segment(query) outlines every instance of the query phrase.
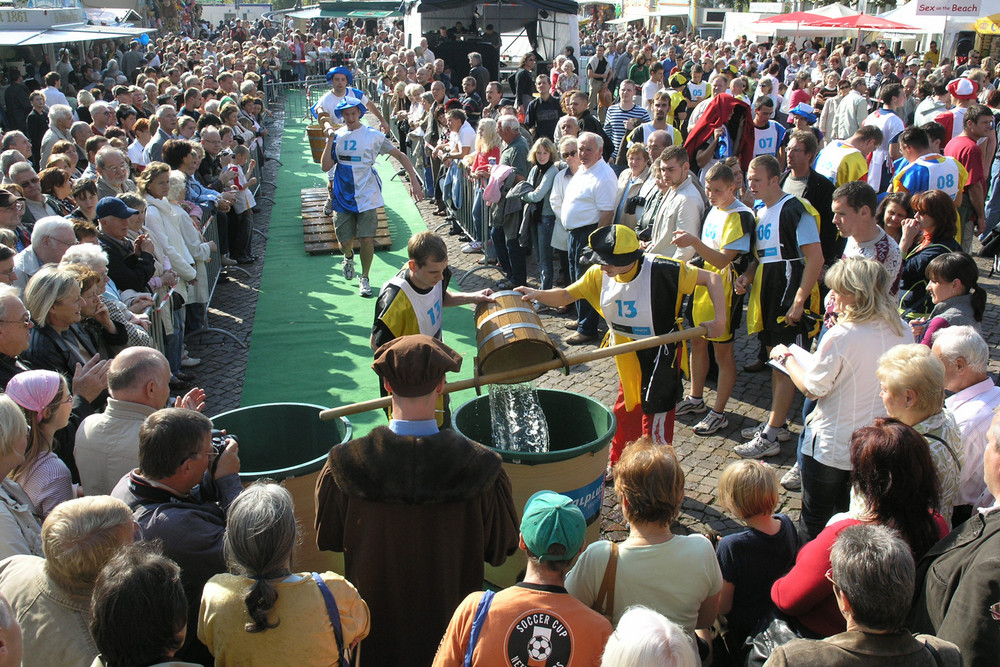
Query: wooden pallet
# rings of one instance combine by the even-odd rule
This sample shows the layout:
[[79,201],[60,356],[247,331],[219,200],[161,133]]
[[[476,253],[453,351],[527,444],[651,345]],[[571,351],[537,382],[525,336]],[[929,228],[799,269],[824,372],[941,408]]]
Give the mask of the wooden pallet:
[[[332,254],[343,254],[335,232],[334,217],[325,215],[324,208],[328,195],[326,188],[310,188],[301,190],[302,206],[302,216],[305,250],[309,255]],[[380,207],[377,211],[378,224],[374,244],[376,250],[389,250],[392,244],[385,207]],[[360,249],[359,240],[354,239],[354,250]]]

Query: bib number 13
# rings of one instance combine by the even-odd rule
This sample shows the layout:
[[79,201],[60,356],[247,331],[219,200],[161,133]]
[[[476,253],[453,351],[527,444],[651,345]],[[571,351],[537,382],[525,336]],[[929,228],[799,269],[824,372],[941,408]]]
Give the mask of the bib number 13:
[[629,301],[615,300],[618,310],[618,316],[625,318],[633,318],[637,316],[637,310],[635,306],[636,301]]

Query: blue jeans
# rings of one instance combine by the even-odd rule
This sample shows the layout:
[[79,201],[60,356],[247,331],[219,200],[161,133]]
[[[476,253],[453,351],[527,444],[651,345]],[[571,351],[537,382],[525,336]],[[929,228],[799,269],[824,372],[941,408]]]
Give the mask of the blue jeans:
[[[588,246],[588,239],[590,234],[598,228],[596,224],[569,230],[570,235],[569,242],[569,255],[570,277],[571,283],[579,279],[586,271],[588,267],[581,265],[581,257],[583,252]],[[597,332],[598,318],[597,312],[585,299],[577,300],[577,308],[579,325],[577,331],[585,336],[596,336]]]
[[485,206],[483,200],[483,188],[476,187],[472,211],[473,228],[469,231],[472,235],[473,239],[482,243],[488,235],[484,227],[484,216]]
[[545,290],[553,288],[553,251],[551,243],[552,235],[555,222],[555,216],[546,216],[542,215],[539,224],[531,226],[531,235],[540,272],[541,289]]

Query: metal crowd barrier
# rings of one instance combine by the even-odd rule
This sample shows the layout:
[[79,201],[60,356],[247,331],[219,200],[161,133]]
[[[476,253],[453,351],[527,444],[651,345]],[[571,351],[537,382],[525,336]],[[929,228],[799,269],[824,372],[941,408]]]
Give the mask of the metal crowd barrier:
[[[481,212],[479,229],[477,231],[474,216],[474,206],[477,189],[475,182],[468,175],[465,169],[461,169],[458,177],[461,194],[460,206],[456,208],[452,197],[447,194],[443,197],[448,213],[444,221],[433,230],[437,232],[447,226],[457,224],[467,236],[479,239],[483,246],[483,256],[486,257],[491,244],[490,235],[491,227],[489,217],[490,209],[485,202],[480,201]],[[502,272],[499,267],[494,264],[487,263],[471,269],[462,274],[455,282],[461,287],[469,277],[479,272],[490,271]],[[435,187],[439,187],[444,175],[444,166],[442,172]]]
[[166,354],[164,326],[163,323],[164,319],[160,311],[152,308],[150,308],[148,313],[150,324],[149,334],[154,348],[165,355]]
[[[283,114],[284,118],[305,118],[308,111],[308,106],[305,102],[305,93],[310,86],[326,83],[325,75],[310,75],[303,81],[269,82],[264,85],[266,107],[275,115]],[[304,94],[288,94],[300,92]]]
[[[200,329],[185,331],[185,338],[211,333],[216,333],[230,338],[243,348],[247,347],[245,342],[232,333],[224,329],[209,326],[210,307],[217,286],[218,280],[223,270],[221,261],[219,231],[216,216],[213,214],[202,231],[204,238],[215,243],[216,250],[211,253],[210,258],[206,265],[206,270],[209,287],[209,295],[205,310],[204,325]],[[228,270],[238,270],[250,277],[249,272],[239,267],[228,267]]]

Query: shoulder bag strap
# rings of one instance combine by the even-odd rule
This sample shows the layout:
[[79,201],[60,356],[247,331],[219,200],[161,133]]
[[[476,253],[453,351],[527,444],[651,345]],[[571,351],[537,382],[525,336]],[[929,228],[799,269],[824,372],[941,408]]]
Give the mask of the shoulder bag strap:
[[597,597],[592,608],[610,619],[614,614],[614,597],[618,555],[618,543],[612,542],[611,552]]
[[943,666],[945,664],[943,659],[937,649],[933,646],[922,636],[919,635],[915,638],[922,643],[924,647],[930,654],[933,659],[935,664],[939,667]]
[[487,590],[483,595],[477,607],[474,617],[472,625],[468,644],[464,659],[463,667],[471,667],[473,654],[476,645],[486,617],[495,595],[495,591]]
[[345,653],[346,647],[344,643],[339,610],[333,595],[319,574],[313,571],[311,574],[324,598],[328,614],[333,628],[339,656],[340,656],[340,667],[348,667],[348,662]]
[[942,444],[951,456],[959,470],[962,470],[962,465],[957,456],[957,455],[948,443],[943,439],[937,436],[930,434],[924,434],[924,438],[930,438]]

